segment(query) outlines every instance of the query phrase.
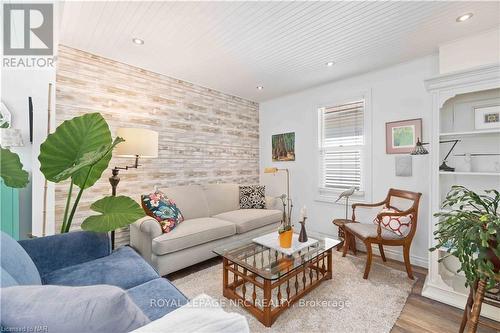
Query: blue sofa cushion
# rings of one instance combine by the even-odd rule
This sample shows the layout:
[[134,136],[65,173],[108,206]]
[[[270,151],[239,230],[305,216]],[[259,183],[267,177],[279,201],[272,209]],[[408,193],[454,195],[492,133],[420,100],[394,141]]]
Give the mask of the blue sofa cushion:
[[1,268],[0,275],[0,284],[1,288],[19,285],[15,279],[3,268]]
[[31,239],[19,241],[19,244],[24,248],[35,264],[39,272],[42,277],[51,272],[66,267],[72,266],[107,256],[111,253],[110,239],[107,233],[99,233],[84,231],[75,231],[72,232]]
[[122,289],[107,285],[97,285],[82,287],[48,286],[19,286],[4,288],[0,291],[2,298],[0,310],[2,314],[1,323],[3,331],[20,332],[27,328],[32,329],[39,328],[40,331],[57,332],[112,332],[116,333],[127,332],[134,330],[151,322]]
[[183,305],[188,303],[188,299],[181,292],[166,279],[162,278],[158,278],[130,289],[127,292],[135,303],[151,321],[155,320],[161,317]]
[[1,278],[2,287],[11,285],[15,282],[20,285],[41,285],[41,277],[33,261],[23,248],[19,244],[18,242],[3,232],[1,232],[0,241],[0,256],[2,272],[7,272],[11,277],[7,276]]
[[123,289],[128,289],[151,280],[159,277],[158,273],[141,257],[129,246],[120,248],[108,256],[91,261],[57,270],[43,276],[43,284],[74,286],[80,286],[100,284],[107,284],[117,286]]

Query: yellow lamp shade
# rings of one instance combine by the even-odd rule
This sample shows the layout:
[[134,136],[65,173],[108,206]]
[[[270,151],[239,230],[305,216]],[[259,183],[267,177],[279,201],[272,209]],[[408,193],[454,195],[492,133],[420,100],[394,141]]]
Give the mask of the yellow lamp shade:
[[278,168],[273,167],[269,167],[264,169],[264,173],[274,173],[278,172]]
[[116,132],[116,136],[121,137],[126,141],[117,145],[114,151],[114,156],[125,157],[134,157],[136,156],[148,158],[154,158],[158,157],[158,133],[151,130],[139,128],[118,128]]

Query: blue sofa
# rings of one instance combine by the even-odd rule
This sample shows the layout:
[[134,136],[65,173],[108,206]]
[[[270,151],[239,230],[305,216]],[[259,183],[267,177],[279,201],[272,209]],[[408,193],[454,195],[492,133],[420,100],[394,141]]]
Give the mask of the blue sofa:
[[[110,240],[107,234],[78,231],[17,242],[5,233],[1,232],[1,264],[0,283],[2,288],[6,287],[24,285],[45,285],[86,286],[102,284],[117,286],[125,290],[128,295],[151,321],[159,318],[188,302],[187,298],[166,279],[161,277],[149,264],[130,247],[121,247],[115,251],[111,251]],[[154,300],[163,299],[162,307],[154,306]]]

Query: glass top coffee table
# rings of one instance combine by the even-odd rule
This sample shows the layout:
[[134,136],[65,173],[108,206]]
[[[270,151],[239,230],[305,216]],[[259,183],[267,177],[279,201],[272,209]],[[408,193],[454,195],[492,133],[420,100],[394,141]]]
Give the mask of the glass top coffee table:
[[215,249],[214,252],[223,258],[223,295],[227,298],[235,301],[240,305],[244,307],[268,328],[284,310],[316,287],[323,281],[332,278],[332,249],[340,243],[337,239],[322,237],[310,237],[318,240],[318,242],[291,255],[286,255],[274,249],[255,243],[250,239],[238,241]]

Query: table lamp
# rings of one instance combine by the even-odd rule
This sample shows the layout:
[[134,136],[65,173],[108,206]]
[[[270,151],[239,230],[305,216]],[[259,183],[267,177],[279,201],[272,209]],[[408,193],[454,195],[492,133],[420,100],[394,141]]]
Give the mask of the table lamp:
[[139,128],[119,128],[116,132],[116,136],[123,138],[125,141],[117,145],[114,151],[114,157],[134,157],[135,161],[133,165],[128,165],[123,167],[115,166],[112,170],[112,175],[109,179],[112,189],[112,195],[116,196],[116,189],[120,180],[119,176],[119,170],[126,170],[140,167],[139,158],[154,158],[158,157],[158,133],[151,130]]

